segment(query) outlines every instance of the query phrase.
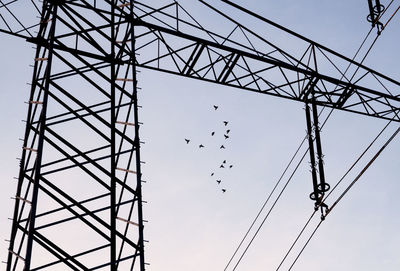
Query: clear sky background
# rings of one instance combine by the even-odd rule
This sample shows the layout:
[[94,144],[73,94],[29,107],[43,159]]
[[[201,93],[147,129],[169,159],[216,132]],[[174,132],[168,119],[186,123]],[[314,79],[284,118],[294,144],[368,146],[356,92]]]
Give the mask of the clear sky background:
[[[305,135],[305,114],[301,103],[159,73],[142,69],[139,79],[141,112],[139,117],[144,124],[141,129],[141,139],[146,142],[142,147],[143,177],[147,182],[143,188],[144,200],[148,201],[144,208],[145,219],[149,221],[145,228],[145,239],[150,241],[146,247],[146,261],[150,263],[148,270],[222,270]],[[314,271],[361,270],[400,270],[400,243],[398,207],[400,203],[399,161],[400,139],[396,138],[327,218],[292,270]],[[13,202],[10,198],[15,194],[16,186],[13,176],[17,176],[22,143],[17,139],[23,137],[27,106],[24,102],[28,99],[32,70],[28,65],[33,63],[34,51],[25,41],[2,34],[0,38],[0,77],[1,81],[0,102],[0,181],[0,238],[9,239]],[[330,1],[305,0],[301,1],[264,1],[248,0],[241,5],[351,58],[370,28],[366,18],[368,11],[367,0],[348,1],[344,0]],[[313,211],[313,202],[307,197],[312,189],[307,156],[283,195],[236,270],[275,270],[301,228]],[[369,144],[387,122],[345,112],[335,111],[322,131],[322,139],[327,182],[334,185]],[[395,79],[400,80],[399,62],[400,58],[399,44],[400,14],[397,14],[385,29],[365,61],[366,65]],[[200,21],[218,33],[227,34],[232,31],[217,19],[215,14],[196,1],[187,0],[179,2]],[[349,176],[328,204],[346,187],[398,126],[393,124],[361,163]],[[249,20],[239,12],[233,12],[254,30],[263,33],[263,24]],[[230,137],[227,141],[222,138],[224,120],[229,121]],[[279,43],[285,42],[286,35],[277,33],[266,38]],[[2,242],[0,246],[0,259],[6,260],[8,243]],[[298,245],[281,270],[287,270],[300,248]],[[224,160],[233,165],[232,169],[219,170],[219,165]],[[213,172],[223,181],[220,185],[209,175]],[[399,6],[400,1],[394,1],[390,14]],[[155,7],[169,2],[152,1]],[[226,144],[226,151],[218,148],[221,142]],[[294,51],[297,44],[285,44]],[[185,144],[184,138],[191,138],[191,144]],[[198,144],[204,144],[206,148],[199,150]],[[318,216],[309,229],[319,222]],[[218,111],[213,111],[213,105],[219,105]],[[210,136],[211,131],[217,132],[215,137]],[[392,89],[393,93],[399,93],[400,89]],[[385,6],[390,1],[381,1]],[[223,195],[221,188],[228,190]],[[216,0],[218,7],[224,6]]]

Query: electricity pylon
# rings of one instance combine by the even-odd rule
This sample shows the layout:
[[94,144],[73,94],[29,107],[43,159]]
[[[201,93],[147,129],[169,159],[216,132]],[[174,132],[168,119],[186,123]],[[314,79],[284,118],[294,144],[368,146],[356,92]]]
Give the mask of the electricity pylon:
[[102,3],[86,6],[84,2],[44,1],[40,20],[39,31],[35,37],[27,37],[28,42],[35,44],[36,50],[23,149],[15,201],[15,208],[6,270],[144,270],[144,250],[141,181],[141,169],[136,70],[134,48],[135,42],[132,24],[121,21],[122,9],[132,17],[133,4]]
[[[292,53],[274,44],[273,40],[264,37],[204,1],[199,1],[233,24],[233,30],[227,36],[202,27],[177,1],[158,9],[141,2],[97,0],[87,1],[52,1],[43,1],[41,11],[35,6],[40,15],[40,21],[35,27],[39,29],[35,37],[30,33],[31,29],[19,21],[12,11],[14,1],[0,6],[3,22],[0,31],[23,38],[36,45],[34,68],[18,185],[16,196],[7,270],[101,270],[145,270],[141,178],[140,144],[136,69],[140,67],[297,101],[305,104],[313,185],[310,197],[319,209],[325,192],[330,188],[324,176],[317,107],[326,107],[399,122],[400,98],[393,88],[398,88],[400,83],[321,45],[226,0],[221,1],[281,31],[302,44]],[[346,72],[350,68],[355,76],[347,77]],[[77,237],[81,232],[85,234],[84,238]]]

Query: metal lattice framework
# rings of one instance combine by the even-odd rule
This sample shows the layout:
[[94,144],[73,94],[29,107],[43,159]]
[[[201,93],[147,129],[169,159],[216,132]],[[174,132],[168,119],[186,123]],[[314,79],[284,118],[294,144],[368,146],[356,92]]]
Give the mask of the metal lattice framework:
[[[140,15],[132,21],[138,26],[136,41],[138,56],[138,66],[153,69],[238,88],[305,102],[313,96],[317,105],[324,106],[380,118],[400,120],[398,113],[400,99],[397,94],[392,94],[388,89],[398,88],[400,83],[377,72],[353,61],[325,47],[281,27],[280,28],[301,42],[302,46],[295,48],[299,51],[305,47],[298,58],[275,45],[272,41],[265,39],[238,22],[210,6],[214,11],[232,21],[234,30],[226,37],[217,34],[202,27],[194,21],[185,21],[179,17],[179,13],[168,7],[157,10],[143,4],[138,4],[137,9],[141,11]],[[358,78],[347,78],[345,73],[349,64],[359,73]],[[241,34],[238,39],[230,38],[235,31]],[[262,18],[267,24],[272,22]]]
[[[313,169],[313,198],[319,204],[328,187],[323,176],[322,153],[318,127],[317,106],[324,106],[383,119],[399,121],[400,99],[397,89],[400,83],[228,1],[223,1],[281,31],[300,45],[291,53],[203,1],[201,2],[230,22],[233,30],[227,35],[221,35],[202,27],[177,1],[157,9],[145,3],[110,0],[74,1],[45,0],[41,5],[31,0],[32,7],[40,16],[40,22],[28,27],[15,14],[21,1],[0,2],[0,31],[23,38],[36,45],[36,52],[24,141],[7,266],[7,270],[102,270],[145,270],[141,181],[141,170],[136,68],[140,67],[298,101],[306,104],[310,151]],[[321,174],[318,182],[316,174],[317,163]],[[355,75],[347,78],[346,73],[350,69]],[[316,144],[317,153],[310,147]],[[308,106],[312,106],[313,120]],[[34,29],[38,29],[37,34],[32,35]]]
[[[108,269],[117,270],[144,270],[143,222],[142,213],[139,129],[135,61],[133,32],[130,24],[120,22],[121,11],[116,3],[102,3],[103,7],[109,10],[100,13],[91,6],[82,7],[45,0],[43,7],[38,35],[27,40],[37,46],[24,142],[16,199],[7,270],[61,270],[59,266],[73,270],[103,270]],[[103,26],[94,33],[90,31],[94,26],[93,21]],[[133,42],[121,44],[115,41],[128,38]],[[67,236],[59,232],[66,232],[72,228],[75,234]],[[124,11],[132,12],[132,5],[125,5]],[[75,233],[83,234],[82,239]],[[80,87],[72,88],[77,83]],[[88,240],[93,243],[88,247]]]

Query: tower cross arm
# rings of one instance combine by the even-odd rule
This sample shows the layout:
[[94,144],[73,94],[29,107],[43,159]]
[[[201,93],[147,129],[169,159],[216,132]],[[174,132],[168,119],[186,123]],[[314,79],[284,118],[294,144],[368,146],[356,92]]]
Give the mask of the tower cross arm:
[[[137,29],[136,42],[137,65],[145,68],[229,86],[241,89],[304,102],[313,97],[316,104],[351,112],[379,118],[400,121],[398,114],[400,109],[400,83],[393,79],[364,66],[337,53],[330,49],[308,40],[301,57],[294,57],[266,39],[261,40],[272,49],[269,51],[260,51],[249,45],[249,40],[238,41],[232,38],[219,36],[210,30],[200,27],[194,27],[190,22],[174,17],[182,24],[192,26],[193,30],[187,31],[161,23],[162,19],[149,21],[144,16],[131,19]],[[348,66],[357,71],[353,77],[347,78],[345,71]],[[167,16],[165,12],[159,11],[151,13],[154,20],[158,15]],[[239,23],[236,27],[243,28]]]

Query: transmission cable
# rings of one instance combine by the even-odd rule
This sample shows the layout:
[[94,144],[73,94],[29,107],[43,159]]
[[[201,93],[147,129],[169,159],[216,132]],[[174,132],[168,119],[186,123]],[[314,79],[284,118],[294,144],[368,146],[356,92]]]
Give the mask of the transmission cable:
[[[385,126],[381,131],[353,164],[349,169],[327,195],[323,201],[323,204],[331,194],[360,160],[369,149],[380,136],[393,120],[392,118]],[[315,215],[316,211],[314,211],[300,232],[280,263],[276,271],[278,270],[286,259],[310,222],[314,215]],[[289,270],[291,269],[315,233],[319,227],[323,220],[321,220],[315,229],[302,249],[299,253],[294,262],[291,266]],[[329,213],[332,209],[354,184],[358,179],[356,178],[335,203],[330,207]],[[361,62],[362,63],[370,52],[372,48],[380,34],[378,34],[368,50],[366,54],[363,58]],[[372,27],[353,58],[353,61],[363,45],[370,34],[373,28]],[[385,148],[398,132],[400,127],[384,146],[377,155],[379,155],[381,151]],[[382,30],[382,32],[388,23],[400,8],[400,5],[397,9],[387,22]],[[358,177],[359,178],[376,158],[375,156],[372,161],[367,166]],[[395,0],[392,0],[389,4],[385,10],[381,15],[381,18],[383,15],[393,2]],[[357,68],[352,77],[353,78],[358,70]],[[350,65],[349,65],[346,70],[347,71]]]
[[[234,271],[240,263],[242,259],[251,245],[254,240],[265,223],[270,214],[283,193],[292,179],[297,170],[307,154],[309,149],[307,149],[304,153],[290,176],[272,205],[264,218],[251,239],[232,270]],[[250,231],[254,225],[257,219],[263,210],[265,206],[269,200],[273,192],[271,193],[262,207],[257,216],[254,220],[249,229],[236,250],[234,254],[227,265],[224,270],[226,270],[230,263],[234,257]],[[294,159],[300,149],[304,143],[307,137],[307,135],[301,143],[297,150],[295,154],[291,159],[283,174],[281,176],[274,188],[275,189],[281,180],[283,176]],[[322,129],[333,112],[334,111],[330,111],[328,115],[324,121],[321,126]],[[322,114],[324,107],[319,114]]]
[[383,151],[394,138],[399,132],[400,130],[400,126],[392,135],[389,139],[381,148],[370,161],[357,176],[353,181],[338,198],[332,205],[330,209],[331,211],[338,203],[348,192],[364,173]]
[[[363,63],[375,44],[381,33],[384,29],[382,29],[382,31],[378,34],[376,36],[374,40],[367,51],[362,59],[359,64],[361,65]],[[361,44],[355,55],[352,60],[355,60],[356,56],[357,56],[361,49],[364,45],[370,34],[374,28],[375,27],[371,27],[369,31]],[[392,4],[394,0],[391,0],[387,7],[380,15],[381,16],[376,19],[378,20],[381,18]],[[358,71],[360,67],[359,65],[354,72],[352,78],[351,76],[350,81],[354,78]],[[348,70],[352,64],[350,62],[344,73],[345,74]],[[383,85],[379,80],[378,81]],[[344,74],[342,77],[343,78]]]
[[[391,16],[388,20],[383,27],[383,29],[381,30],[383,30],[395,15],[398,11],[400,8],[400,4],[399,6]],[[393,2],[392,0],[391,4]]]
[[[297,149],[295,153],[290,160],[284,171],[275,185],[273,189],[262,206],[256,217],[251,224],[249,228],[236,249],[229,261],[224,269],[226,271],[235,256],[250,232],[262,212],[269,201],[272,195],[275,191],[289,167],[295,158],[300,149],[308,137],[306,135]],[[250,242],[242,254],[240,258],[236,264],[233,270],[235,270],[238,265],[251,244],[261,228],[265,222],[270,213],[286,187],[289,181],[285,185],[283,189],[269,211],[261,224],[252,238]],[[352,60],[354,60],[358,54],[365,43],[373,28],[371,28],[358,49],[355,54]],[[301,159],[296,167],[293,172],[289,180],[290,180],[303,160],[309,149],[307,148],[306,152],[303,155]],[[321,126],[322,129],[330,117],[333,112],[333,108],[332,108],[325,119]],[[306,225],[301,232],[302,233],[314,215],[315,211],[310,218]],[[351,62],[344,72],[341,78],[343,78],[345,73],[347,72],[351,65]],[[319,115],[321,115],[323,111],[326,107],[324,106],[320,111]]]
[[[363,152],[340,179],[336,184],[330,191],[324,199],[323,202],[324,203],[345,178],[356,165],[362,158],[386,129],[392,121],[392,120],[388,122],[373,140]],[[278,271],[292,250],[301,236],[308,225],[311,221],[317,211],[318,210],[314,210],[314,211],[310,217],[307,221],[291,246],[280,263],[276,270],[277,271]]]
[[[290,160],[288,164],[269,195],[258,213],[244,236],[230,259],[224,269],[226,271],[235,256],[245,240],[258,219],[285,174],[304,143],[307,137],[305,137],[300,144],[295,153]],[[236,268],[239,264],[263,225],[292,178],[294,174],[297,170],[300,164],[303,160],[308,151],[308,148],[303,156],[291,175],[275,201],[255,233],[244,251],[233,269],[236,270]],[[276,270],[278,270],[308,225],[316,212],[315,210],[308,220],[293,244]],[[333,188],[330,192],[325,198],[323,202],[326,200],[333,191],[341,182],[350,171],[367,151],[371,147],[373,143],[371,143],[368,147],[346,173]],[[373,29],[373,26],[369,31],[356,52],[352,60],[356,60],[355,59],[368,38]],[[371,50],[380,35],[377,36],[371,45],[360,63],[362,64]],[[322,125],[321,128],[323,127],[333,112],[334,109],[332,108]],[[383,16],[394,0],[392,0],[387,7],[381,14],[381,15],[378,19]],[[342,75],[342,79],[348,70],[352,64],[350,62],[348,66]],[[351,81],[354,77],[359,69],[359,66],[354,72],[350,80]],[[377,137],[384,131],[391,122],[390,120],[389,122],[383,129]],[[399,7],[385,25],[386,26],[387,24],[398,10],[400,6]],[[319,116],[326,107],[324,106],[321,110]],[[373,142],[377,139],[376,137]]]
[[255,218],[252,222],[249,228],[244,236],[230,259],[224,269],[224,271],[226,271],[231,262],[236,255],[238,251],[247,237],[251,230],[261,214],[273,194],[280,183],[282,179],[286,173],[294,159],[304,143],[306,139],[306,136],[302,141],[300,145],[297,149],[287,165],[277,182],[268,196]]
[[[230,264],[234,258],[247,237],[253,227],[267,204],[286,173],[288,169],[306,140],[308,136],[305,136],[284,170],[274,187],[263,204],[255,218],[252,222],[249,228],[240,242],[224,269],[226,271]],[[265,221],[280,197],[286,187],[288,183],[287,182],[277,198],[261,224],[253,237],[238,261],[235,266],[233,270],[235,270],[238,265],[251,244],[261,228],[265,222]],[[352,60],[354,60],[358,54],[365,43],[373,28],[371,28],[358,49],[355,54]],[[308,151],[308,148],[296,167],[289,180],[290,180],[303,160]],[[325,124],[333,112],[332,108],[328,115],[324,121],[321,127],[322,129]],[[345,73],[347,72],[351,65],[351,62],[344,72],[341,79],[343,78]],[[323,111],[326,107],[324,106],[320,111],[319,115],[321,115]],[[313,214],[309,220],[313,217]]]
[[259,226],[248,244],[238,260],[236,264],[232,270],[236,270],[237,267],[240,263],[242,259],[246,253],[248,249],[254,240],[264,224],[275,206],[278,201],[297,170],[307,153],[307,151],[306,151],[296,166],[293,172],[290,176],[288,180],[285,184],[281,191],[273,203],[271,207]]
[[[324,216],[326,217],[337,204],[358,180],[361,176],[376,159],[386,147],[398,133],[400,129],[399,127],[395,132],[384,145],[363,169],[344,192],[341,195],[330,208],[328,213]],[[368,147],[361,155],[357,160],[349,169],[344,175],[330,192],[324,200],[325,201],[333,191],[358,162],[366,152],[374,143],[380,136],[386,128],[387,128],[391,121],[382,129],[382,130]],[[314,215],[315,215],[316,211],[314,211],[299,234],[296,239],[276,270],[280,268],[284,261],[287,257],[310,222]],[[310,236],[307,241],[303,246],[296,258],[289,269],[290,271],[310,241],[313,237],[320,226],[324,220],[321,219],[320,221]]]
[[[361,171],[357,176],[352,182],[333,204],[327,213],[326,216],[331,213],[332,209],[338,204],[353,186],[360,178],[372,164],[378,157],[388,145],[395,137],[400,131],[400,127],[399,127],[373,157]],[[289,271],[290,271],[297,261],[306,247],[309,243],[324,220],[321,219],[320,221],[300,251],[292,264],[288,270]]]

